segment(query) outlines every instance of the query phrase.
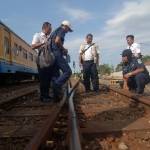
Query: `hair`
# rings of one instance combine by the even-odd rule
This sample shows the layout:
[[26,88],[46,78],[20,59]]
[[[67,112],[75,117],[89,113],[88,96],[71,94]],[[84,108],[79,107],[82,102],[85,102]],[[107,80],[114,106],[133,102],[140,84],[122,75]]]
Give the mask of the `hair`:
[[49,26],[50,26],[52,25],[48,22],[44,22],[42,26],[42,29],[44,29]]
[[134,39],[134,35],[128,35],[127,34],[126,39],[129,38]]
[[90,36],[92,39],[93,37],[94,36],[90,33],[86,35],[86,39],[87,38]]

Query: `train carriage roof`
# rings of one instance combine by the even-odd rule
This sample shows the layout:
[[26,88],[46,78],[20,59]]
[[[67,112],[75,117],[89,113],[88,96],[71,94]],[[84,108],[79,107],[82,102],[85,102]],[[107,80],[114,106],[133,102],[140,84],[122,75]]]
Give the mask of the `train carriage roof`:
[[28,43],[24,40],[12,30],[0,20],[0,26],[4,26],[4,27],[8,29],[6,30],[8,30],[16,36],[22,41],[30,47],[31,47],[29,43]]

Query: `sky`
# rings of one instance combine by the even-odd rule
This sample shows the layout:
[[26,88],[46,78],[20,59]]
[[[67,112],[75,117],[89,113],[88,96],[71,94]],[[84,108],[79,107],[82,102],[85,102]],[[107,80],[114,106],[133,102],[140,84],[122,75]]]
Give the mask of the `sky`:
[[74,32],[66,34],[65,46],[69,51],[72,61],[76,61],[76,66],[78,66],[78,53],[80,44],[84,42],[85,37],[87,33],[92,33],[94,36],[94,42],[96,42],[99,47],[100,53],[100,62],[101,64],[105,63],[114,65],[118,64],[121,60],[121,53],[127,46],[125,36],[132,33],[135,37],[136,42],[141,43],[141,50],[143,55],[150,54],[150,10],[150,0],[41,0],[0,0],[0,20],[3,22],[26,41],[30,44],[32,40],[34,33],[41,31],[41,26],[44,21],[48,21],[52,24],[53,30],[60,26],[61,22],[64,20],[68,20],[71,22]]

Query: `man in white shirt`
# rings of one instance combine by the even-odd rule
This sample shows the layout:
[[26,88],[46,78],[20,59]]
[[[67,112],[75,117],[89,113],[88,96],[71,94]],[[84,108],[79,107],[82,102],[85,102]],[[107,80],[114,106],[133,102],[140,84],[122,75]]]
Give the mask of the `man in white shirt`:
[[93,39],[93,35],[92,34],[88,34],[86,37],[86,43],[85,43],[80,46],[79,55],[80,53],[79,57],[80,67],[83,67],[83,74],[84,84],[86,92],[89,92],[91,90],[90,85],[90,79],[92,82],[93,89],[95,92],[99,92],[99,84],[98,73],[96,65],[97,65],[99,60],[99,56],[97,51],[95,43],[92,43]]
[[[49,91],[50,83],[52,75],[52,67],[40,68],[37,64],[39,74],[40,86],[40,98],[42,102],[49,102],[51,101],[51,97],[49,95]],[[42,32],[38,33],[35,33],[34,37],[33,35],[32,46],[31,44],[32,49],[36,51],[38,56],[39,52],[39,48],[40,49],[45,46],[46,43],[50,37],[51,29],[52,31],[51,24],[48,22],[44,22],[42,28]]]
[[132,51],[133,57],[138,58],[142,57],[141,56],[141,53],[140,44],[139,44],[135,42],[134,41],[134,36],[132,35],[128,35],[126,36],[127,44],[128,44],[127,49],[130,49]]

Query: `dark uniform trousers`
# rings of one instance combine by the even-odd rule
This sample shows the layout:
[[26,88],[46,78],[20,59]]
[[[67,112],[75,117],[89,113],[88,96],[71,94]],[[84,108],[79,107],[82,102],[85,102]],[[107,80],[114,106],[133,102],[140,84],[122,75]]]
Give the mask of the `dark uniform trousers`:
[[40,69],[38,65],[39,78],[40,82],[40,94],[41,98],[48,98],[49,96],[49,90],[50,84],[52,77],[52,67],[41,68]]
[[137,93],[143,93],[144,91],[145,85],[150,82],[150,80],[149,76],[143,73],[138,73],[140,74],[135,75],[137,76],[131,77],[128,79],[128,84],[127,82],[129,89],[130,90],[136,90]]
[[[62,53],[58,50],[54,50],[55,60],[54,69],[53,73],[54,71],[54,75],[55,77],[52,78],[55,78],[54,84],[58,87],[62,87],[63,84],[68,80],[72,73],[71,69],[69,65],[65,59],[64,58]],[[56,76],[55,73],[56,73],[60,70],[61,70],[63,74],[62,73],[59,77],[58,75]]]
[[94,91],[98,91],[99,89],[99,85],[98,72],[96,66],[96,65],[93,60],[88,60],[90,61],[84,61],[83,64],[83,74],[84,84],[86,91],[89,91],[90,89],[90,80],[91,80],[93,88]]

